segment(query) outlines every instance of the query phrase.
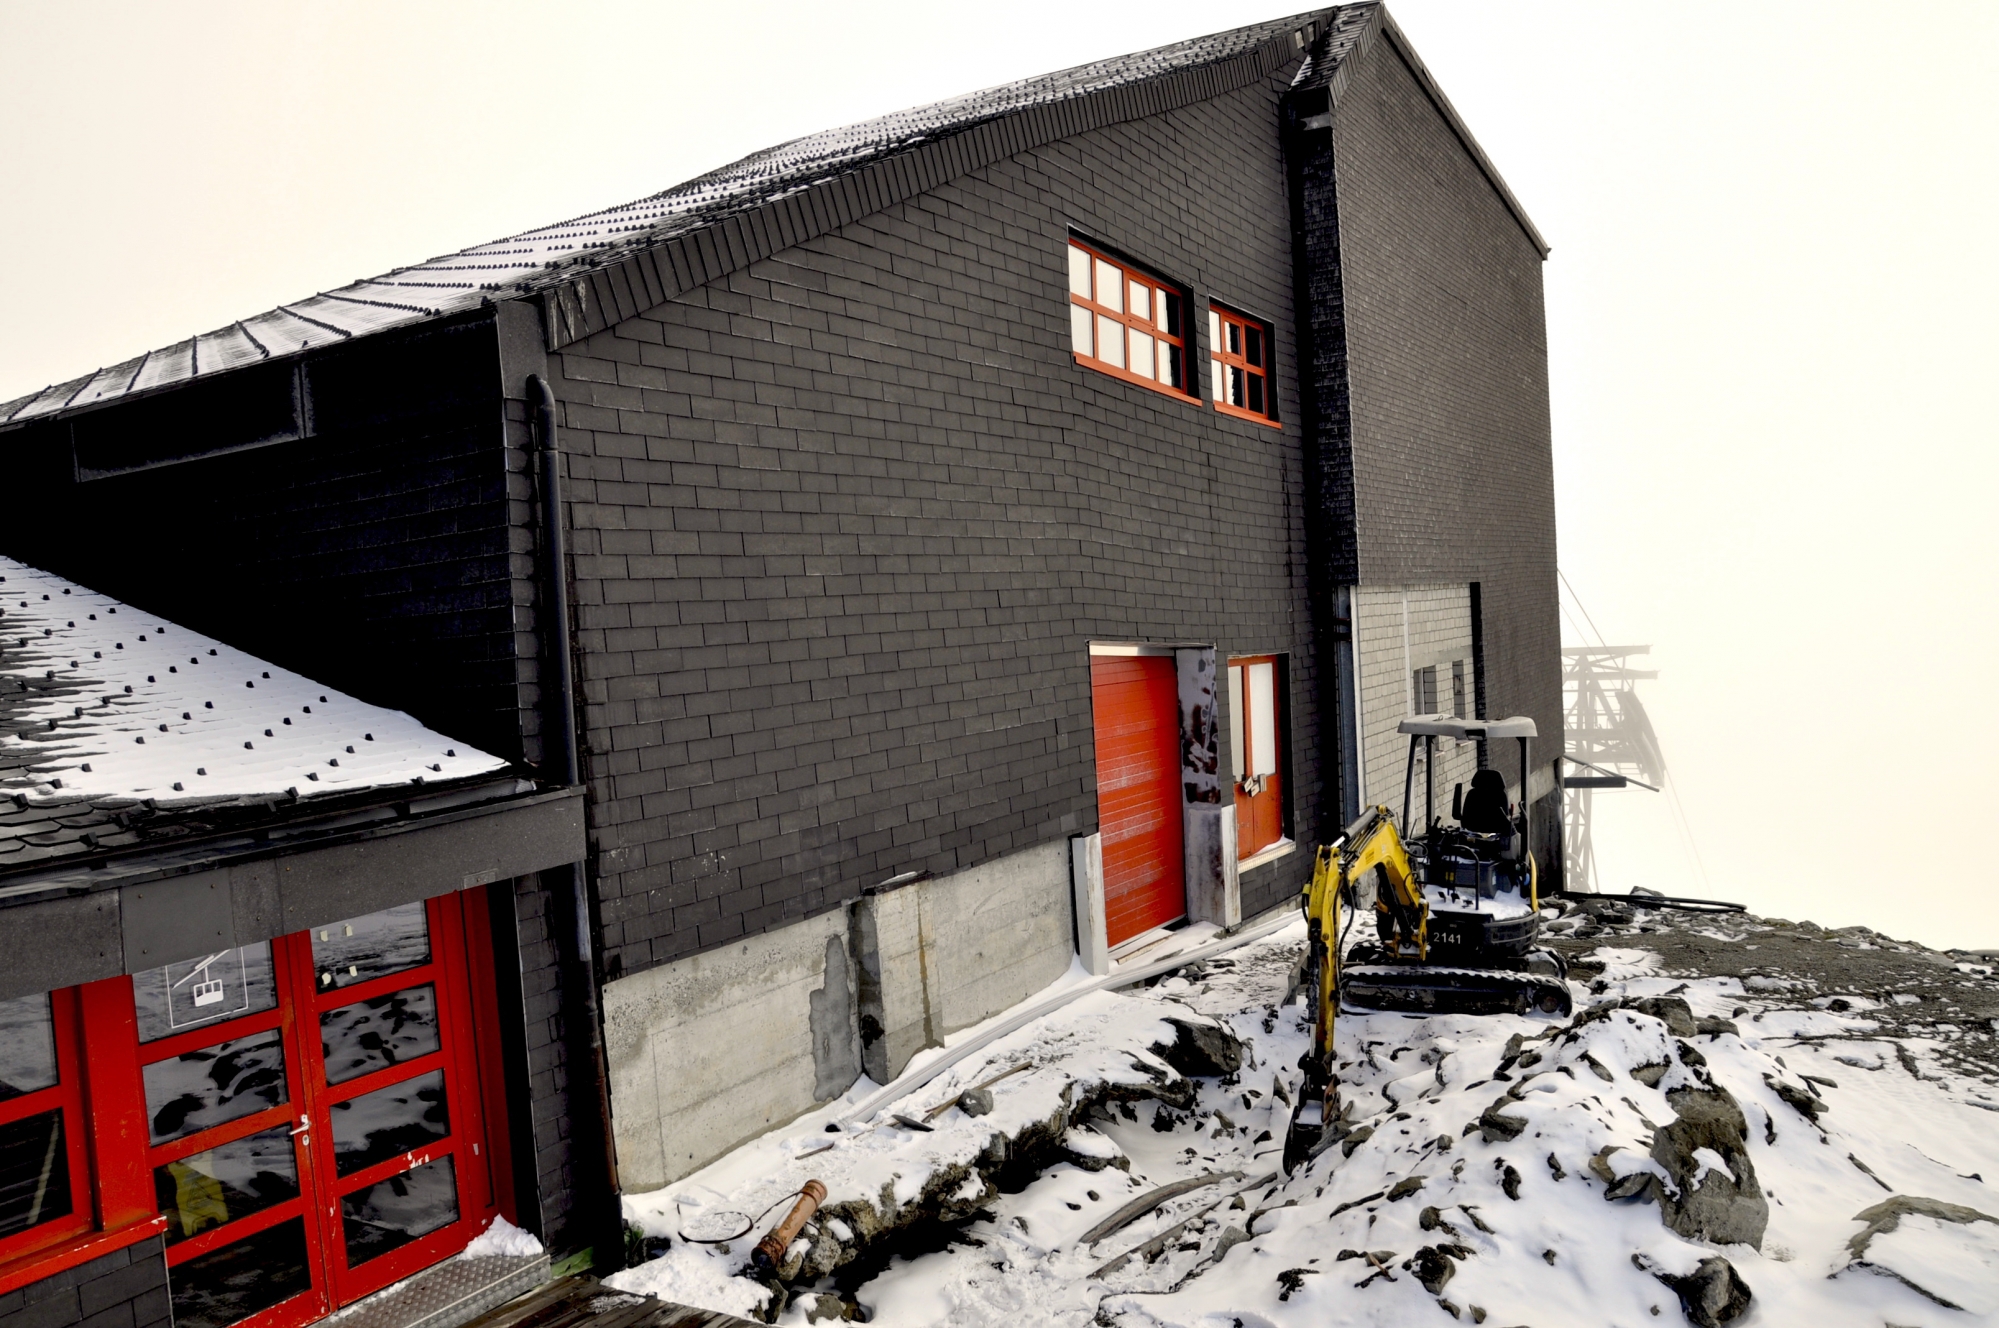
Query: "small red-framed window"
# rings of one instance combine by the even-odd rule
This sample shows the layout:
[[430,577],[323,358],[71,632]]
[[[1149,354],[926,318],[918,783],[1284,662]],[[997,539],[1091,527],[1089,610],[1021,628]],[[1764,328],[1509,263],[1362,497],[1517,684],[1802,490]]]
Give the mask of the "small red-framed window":
[[0,1264],[87,1232],[92,1225],[91,1172],[86,1149],[76,990],[68,989],[0,1002]]
[[1122,379],[1185,398],[1190,396],[1186,316],[1188,301],[1183,290],[1119,259],[1072,239],[1068,252],[1072,349],[1078,363]]
[[1212,304],[1209,313],[1210,345],[1210,390],[1216,410],[1275,427],[1278,423],[1272,366],[1273,340],[1269,324]]

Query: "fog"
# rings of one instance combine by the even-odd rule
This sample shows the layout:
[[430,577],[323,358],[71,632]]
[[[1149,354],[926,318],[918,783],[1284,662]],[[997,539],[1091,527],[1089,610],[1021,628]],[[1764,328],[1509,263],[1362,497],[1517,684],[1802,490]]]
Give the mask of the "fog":
[[[1562,567],[1595,627],[1572,613],[1576,638],[1651,645],[1659,680],[1641,685],[1669,761],[1672,794],[1599,793],[1596,843],[1604,886],[1735,898],[1762,912],[1872,927],[1935,944],[1999,947],[1999,892],[1985,850],[1994,719],[1995,425],[1991,422],[1999,280],[1992,235],[1999,171],[1999,10],[1979,5],[1739,4],[1721,8],[1407,0],[1391,8],[1554,249],[1546,270]],[[167,6],[50,6],[0,3],[0,171],[11,204],[0,213],[0,400],[369,273],[652,192],[770,143],[891,109],[1281,13],[1162,0],[1143,6],[878,4]]]

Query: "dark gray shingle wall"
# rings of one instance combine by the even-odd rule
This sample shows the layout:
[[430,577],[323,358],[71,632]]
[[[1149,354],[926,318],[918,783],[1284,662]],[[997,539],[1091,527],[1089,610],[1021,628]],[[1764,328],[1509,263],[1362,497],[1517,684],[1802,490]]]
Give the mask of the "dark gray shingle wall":
[[[1244,91],[1026,152],[775,256],[550,356],[565,421],[605,952],[613,971],[634,971],[829,907],[897,871],[953,871],[1095,825],[1088,640],[1210,641],[1226,652],[1292,651],[1294,798],[1303,839],[1315,837],[1319,783],[1305,576],[1288,226],[1277,125],[1282,76]],[[1284,430],[1263,428],[1075,366],[1068,349],[1065,249],[1070,226],[1192,287],[1278,324]],[[1244,908],[1274,904],[1309,864],[1301,857],[1251,875]]]
[[166,1267],[161,1239],[155,1236],[0,1296],[0,1328],[169,1328],[171,1317]]
[[1545,736],[1538,753],[1552,760],[1561,733],[1559,644],[1546,346],[1540,256],[1388,39],[1378,39],[1361,56],[1334,117],[1346,341],[1349,359],[1359,581],[1382,585],[1479,581],[1482,591],[1489,714],[1531,714]]

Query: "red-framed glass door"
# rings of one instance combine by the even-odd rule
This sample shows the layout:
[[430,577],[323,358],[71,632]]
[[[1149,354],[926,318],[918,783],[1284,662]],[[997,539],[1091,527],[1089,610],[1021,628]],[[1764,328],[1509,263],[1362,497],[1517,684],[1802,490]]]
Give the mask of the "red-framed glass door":
[[136,975],[127,1012],[138,1047],[145,1095],[146,1163],[163,1217],[176,1328],[296,1328],[453,1253],[491,1218],[494,1197],[474,1036],[463,901],[453,894]]
[[284,938],[301,1007],[312,1011],[315,1036],[303,1039],[315,1184],[320,1200],[320,1237],[337,1304],[348,1303],[455,1252],[490,1219],[494,1199],[473,1030],[462,899],[450,895]]
[[1230,657],[1227,668],[1232,764],[1239,858],[1247,858],[1282,841],[1285,836],[1281,740],[1283,728],[1282,672],[1276,655]]

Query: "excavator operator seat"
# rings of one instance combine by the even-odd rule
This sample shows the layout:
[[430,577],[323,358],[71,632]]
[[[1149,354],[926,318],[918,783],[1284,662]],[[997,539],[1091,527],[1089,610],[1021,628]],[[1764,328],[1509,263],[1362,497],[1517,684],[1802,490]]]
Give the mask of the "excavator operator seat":
[[1503,776],[1495,769],[1487,768],[1475,772],[1463,803],[1458,823],[1466,830],[1485,835],[1511,835],[1514,828],[1507,814],[1506,789]]

